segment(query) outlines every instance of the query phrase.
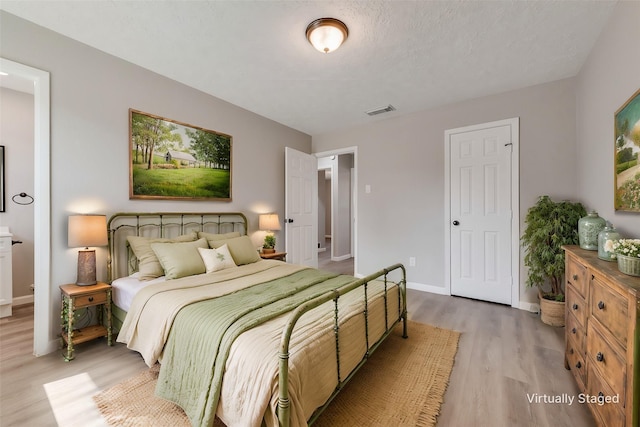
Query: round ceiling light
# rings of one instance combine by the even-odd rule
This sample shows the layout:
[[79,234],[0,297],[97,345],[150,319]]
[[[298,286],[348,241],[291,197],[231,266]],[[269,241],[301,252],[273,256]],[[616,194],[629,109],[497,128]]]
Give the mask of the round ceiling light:
[[325,53],[330,53],[337,49],[348,37],[348,28],[342,21],[332,18],[320,18],[310,23],[306,30],[306,36],[310,43],[319,51]]

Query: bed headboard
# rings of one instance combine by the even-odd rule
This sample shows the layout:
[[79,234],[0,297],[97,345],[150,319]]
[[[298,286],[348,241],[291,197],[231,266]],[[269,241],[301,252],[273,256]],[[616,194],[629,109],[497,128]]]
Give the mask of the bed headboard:
[[248,234],[246,215],[236,212],[207,212],[201,213],[161,212],[159,213],[119,213],[112,215],[107,224],[108,236],[108,252],[107,265],[109,282],[118,278],[126,276],[130,273],[129,261],[130,257],[127,236],[141,236],[151,238],[173,238],[186,233],[197,231],[219,234],[237,231],[242,235]]

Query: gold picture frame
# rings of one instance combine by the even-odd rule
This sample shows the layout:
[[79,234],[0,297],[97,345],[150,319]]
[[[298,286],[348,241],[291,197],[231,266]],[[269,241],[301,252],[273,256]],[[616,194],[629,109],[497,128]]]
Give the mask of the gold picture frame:
[[640,212],[640,165],[639,161],[640,153],[640,88],[615,112],[614,119],[614,206],[615,210],[635,212]]
[[129,109],[129,199],[167,199],[178,200],[231,201],[232,157],[232,136],[225,134],[139,111]]

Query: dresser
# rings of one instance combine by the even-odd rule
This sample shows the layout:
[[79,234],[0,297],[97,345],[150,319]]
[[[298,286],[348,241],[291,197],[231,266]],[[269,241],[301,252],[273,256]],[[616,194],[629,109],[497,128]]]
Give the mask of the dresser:
[[565,366],[572,371],[580,392],[577,401],[588,405],[598,425],[639,427],[640,388],[640,278],[626,275],[618,271],[617,263],[600,260],[596,251],[588,251],[575,246],[565,246],[566,264],[566,341]]

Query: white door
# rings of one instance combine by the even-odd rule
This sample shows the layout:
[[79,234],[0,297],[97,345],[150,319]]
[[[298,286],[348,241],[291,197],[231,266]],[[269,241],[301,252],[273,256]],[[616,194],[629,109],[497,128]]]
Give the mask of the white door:
[[286,147],[285,152],[285,225],[287,262],[304,265],[317,268],[318,264],[317,249],[317,220],[318,214],[317,209],[318,186],[317,157]]
[[517,141],[517,118],[515,124],[509,120],[444,132],[449,156],[449,200],[450,284],[451,294],[505,304],[515,305],[519,296],[512,297],[514,269],[513,254],[517,254],[517,238],[515,252],[512,226],[513,216],[513,187],[512,160],[514,145]]

